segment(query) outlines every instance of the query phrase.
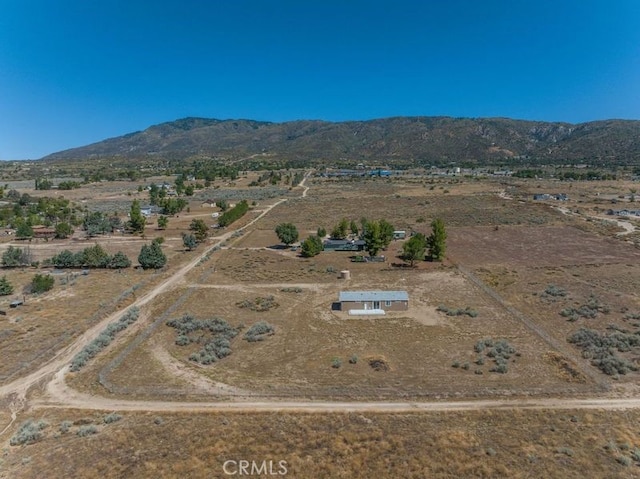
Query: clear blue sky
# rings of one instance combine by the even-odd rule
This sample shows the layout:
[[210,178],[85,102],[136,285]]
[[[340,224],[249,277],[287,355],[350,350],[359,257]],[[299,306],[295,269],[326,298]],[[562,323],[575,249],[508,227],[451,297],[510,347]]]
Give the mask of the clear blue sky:
[[298,119],[355,120],[404,115],[440,115],[472,117],[498,116],[525,119],[577,122],[611,118],[640,119],[640,0],[281,0],[101,0],[0,0],[0,159],[33,159],[67,148],[80,146],[187,116],[285,121]]

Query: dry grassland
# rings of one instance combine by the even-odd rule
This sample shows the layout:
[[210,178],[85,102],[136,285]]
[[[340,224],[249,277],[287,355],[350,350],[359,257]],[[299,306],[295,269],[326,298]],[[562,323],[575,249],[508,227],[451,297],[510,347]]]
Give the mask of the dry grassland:
[[[274,461],[276,471],[278,461],[286,461],[287,477],[304,478],[501,478],[563,478],[605,477],[628,478],[637,477],[639,460],[631,458],[640,451],[639,412],[547,410],[454,412],[409,414],[341,413],[329,414],[261,413],[191,413],[187,414],[127,413],[117,422],[104,425],[104,413],[63,410],[32,411],[31,417],[49,422],[41,441],[32,445],[5,449],[1,457],[1,478],[41,478],[44,470],[49,479],[74,477],[105,479],[126,477],[147,478],[224,478],[224,461]],[[79,437],[77,433],[84,426],[94,425],[98,433],[87,437]],[[72,422],[66,434],[59,431],[62,421]]]

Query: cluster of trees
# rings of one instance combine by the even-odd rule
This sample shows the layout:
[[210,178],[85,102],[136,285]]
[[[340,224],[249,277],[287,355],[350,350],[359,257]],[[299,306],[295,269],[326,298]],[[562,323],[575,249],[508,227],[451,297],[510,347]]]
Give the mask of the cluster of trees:
[[[332,229],[331,239],[346,239],[349,233],[355,236],[359,234],[360,239],[364,241],[366,251],[372,256],[376,256],[381,250],[386,249],[393,239],[394,227],[387,220],[373,220],[361,219],[361,228],[353,221],[349,222],[345,217]],[[423,234],[415,234],[404,243],[402,258],[413,266],[417,260],[424,259],[427,250],[431,260],[440,261],[444,258],[447,234],[443,220],[437,218],[431,223],[432,233],[427,237]],[[323,228],[318,228],[317,235],[310,236],[301,243],[301,254],[305,257],[312,257],[323,251],[323,239],[327,231]],[[275,231],[280,241],[288,246],[296,242],[300,236],[295,225],[291,223],[281,223],[276,227]]]
[[246,214],[249,209],[249,206],[246,200],[242,200],[232,208],[223,213],[220,217],[218,222],[221,227],[225,227],[231,224]]
[[35,225],[42,224],[49,227],[62,222],[75,226],[82,225],[83,208],[79,206],[71,204],[68,199],[60,198],[52,198],[44,197],[36,199],[25,193],[21,194],[15,190],[11,190],[7,193],[6,198],[10,203],[0,208],[0,226],[10,226],[14,228],[24,225],[24,238],[28,238],[33,236],[32,231],[28,228]]
[[443,220],[439,219],[435,219],[431,224],[432,228],[432,232],[430,236],[426,237],[422,234],[417,234],[408,239],[403,245],[403,253],[402,257],[404,261],[409,262],[414,267],[415,261],[423,259],[427,250],[431,261],[441,261],[444,257],[446,246],[446,242],[447,234]]
[[46,264],[50,264],[58,268],[100,268],[119,269],[131,267],[131,260],[123,253],[119,251],[112,255],[106,252],[99,244],[93,246],[86,248],[80,252],[74,253],[68,250],[64,250],[51,258],[43,262]]
[[191,223],[189,229],[192,233],[183,233],[182,237],[183,239],[183,246],[190,251],[196,248],[198,244],[205,241],[208,236],[209,230],[204,220],[200,219],[194,219]]

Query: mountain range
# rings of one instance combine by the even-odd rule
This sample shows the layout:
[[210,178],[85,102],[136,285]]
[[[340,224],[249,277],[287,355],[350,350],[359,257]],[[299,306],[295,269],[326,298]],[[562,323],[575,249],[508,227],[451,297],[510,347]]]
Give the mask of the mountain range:
[[398,117],[360,121],[333,122],[314,120],[303,120],[279,123],[248,120],[222,120],[191,117],[152,126],[144,130],[48,155],[43,160],[63,160],[101,158],[141,159],[146,158],[181,159],[211,157],[234,159],[262,154],[284,160],[303,160],[311,163],[320,160],[372,161],[391,164],[398,162],[418,164],[464,162],[483,164],[508,160],[523,160],[560,163],[565,162],[640,164],[640,120],[605,120],[577,124],[495,118]]

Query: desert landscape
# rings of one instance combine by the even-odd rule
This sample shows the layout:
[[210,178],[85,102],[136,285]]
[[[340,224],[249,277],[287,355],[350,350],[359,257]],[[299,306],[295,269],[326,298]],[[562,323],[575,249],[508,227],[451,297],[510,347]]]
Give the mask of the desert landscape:
[[[612,198],[630,208],[631,179],[568,183],[545,179],[408,172],[387,177],[331,177],[316,169],[297,170],[298,184],[272,188],[248,186],[266,173],[254,170],[233,180],[221,179],[201,188],[160,228],[156,212],[146,217],[142,234],[121,230],[90,236],[81,224],[68,238],[18,238],[11,228],[0,240],[3,263],[16,248],[29,251],[29,263],[2,269],[13,290],[0,305],[2,433],[1,477],[39,477],[46,467],[51,477],[225,477],[224,461],[252,457],[284,463],[291,477],[368,477],[386,469],[388,477],[581,477],[588,471],[599,476],[634,477],[640,462],[637,409],[640,315],[637,219],[605,214]],[[356,228],[382,218],[403,234],[381,250],[384,261],[366,261],[367,252],[328,251],[306,256],[302,243],[323,228],[327,237],[344,218]],[[89,211],[109,211],[131,223],[133,203],[149,204],[149,184],[176,183],[175,175],[133,181],[109,181],[77,187],[63,197]],[[338,306],[341,291],[405,291],[409,307],[379,315],[353,315]],[[411,267],[403,246],[417,233],[429,236],[436,217],[446,224],[446,253],[442,261],[429,261],[424,253]],[[75,254],[99,246],[110,256],[119,251],[132,260],[129,268],[58,267],[55,258],[67,249]],[[136,254],[156,243],[167,258],[164,266],[146,268]],[[249,210],[224,228],[215,225],[226,211],[245,199]],[[35,200],[62,192],[36,190],[25,180],[12,186]],[[37,294],[29,290],[34,273],[53,278],[52,289]],[[296,226],[299,236],[286,246],[275,230],[287,222]],[[185,235],[197,232],[196,219],[208,226],[195,247],[189,247]],[[567,191],[567,199],[533,199],[537,193]]]

